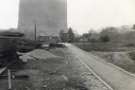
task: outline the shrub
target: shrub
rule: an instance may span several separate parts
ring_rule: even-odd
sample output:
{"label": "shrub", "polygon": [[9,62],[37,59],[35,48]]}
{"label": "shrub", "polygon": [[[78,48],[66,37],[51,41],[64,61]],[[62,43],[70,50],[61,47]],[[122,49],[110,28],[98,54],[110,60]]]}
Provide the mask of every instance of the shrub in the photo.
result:
{"label": "shrub", "polygon": [[109,42],[110,40],[109,36],[107,35],[102,36],[100,38],[101,42]]}

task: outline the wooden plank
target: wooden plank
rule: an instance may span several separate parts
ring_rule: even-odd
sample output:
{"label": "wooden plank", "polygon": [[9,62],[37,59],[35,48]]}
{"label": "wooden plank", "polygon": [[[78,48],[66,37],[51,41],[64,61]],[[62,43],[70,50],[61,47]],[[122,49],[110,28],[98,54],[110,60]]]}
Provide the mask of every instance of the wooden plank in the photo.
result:
{"label": "wooden plank", "polygon": [[1,74],[8,68],[6,67],[2,68],[0,68],[0,74]]}

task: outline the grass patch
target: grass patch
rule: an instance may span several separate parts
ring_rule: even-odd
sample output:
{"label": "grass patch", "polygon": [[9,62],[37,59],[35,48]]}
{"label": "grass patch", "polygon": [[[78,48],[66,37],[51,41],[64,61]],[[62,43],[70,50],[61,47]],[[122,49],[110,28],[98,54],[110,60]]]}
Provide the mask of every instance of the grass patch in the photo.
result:
{"label": "grass patch", "polygon": [[102,58],[104,58],[104,60],[115,65],[124,69],[127,71],[132,72],[130,73],[135,73],[135,51],[134,53],[132,52],[133,53],[119,52],[91,52],[94,54]]}
{"label": "grass patch", "polygon": [[86,42],[82,43],[84,42],[80,43],[75,43],[73,44],[80,48],[86,51],[112,51],[114,52],[119,51],[123,51],[132,50],[135,48],[133,46],[131,47],[128,46],[128,47],[121,43],[110,42],[108,43],[97,42],[93,43]]}
{"label": "grass patch", "polygon": [[117,48],[121,46],[119,44],[105,43],[75,43],[75,45],[82,49],[86,51],[116,51],[120,48]]}

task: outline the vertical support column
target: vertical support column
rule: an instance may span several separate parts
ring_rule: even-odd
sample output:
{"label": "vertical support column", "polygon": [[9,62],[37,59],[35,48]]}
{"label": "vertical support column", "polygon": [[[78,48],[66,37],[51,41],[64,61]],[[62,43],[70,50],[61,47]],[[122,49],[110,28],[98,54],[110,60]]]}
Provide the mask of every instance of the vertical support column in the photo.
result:
{"label": "vertical support column", "polygon": [[12,85],[11,76],[11,72],[8,68],[8,90],[12,90]]}
{"label": "vertical support column", "polygon": [[37,25],[35,24],[34,32],[35,36],[34,34],[35,40],[37,40]]}

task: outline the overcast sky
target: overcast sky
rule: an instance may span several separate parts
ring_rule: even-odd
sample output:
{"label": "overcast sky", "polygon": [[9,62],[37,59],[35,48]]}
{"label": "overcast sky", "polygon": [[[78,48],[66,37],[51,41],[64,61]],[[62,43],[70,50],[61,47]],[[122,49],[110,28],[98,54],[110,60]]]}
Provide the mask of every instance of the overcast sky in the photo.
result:
{"label": "overcast sky", "polygon": [[[86,32],[90,29],[92,28],[95,29],[99,29],[108,26],[117,26],[134,24],[135,22],[135,0],[67,0],[68,4],[68,26],[70,26],[72,27],[80,33],[82,33]],[[0,29],[6,29],[14,27],[16,28],[17,27],[18,17],[18,12],[19,0],[0,0]]]}
{"label": "overcast sky", "polygon": [[0,0],[0,29],[17,28],[15,27],[17,27],[18,17],[18,8],[19,0]]}
{"label": "overcast sky", "polygon": [[80,33],[87,32],[90,28],[99,29],[108,26],[116,26],[127,25],[134,24],[135,22],[135,0],[67,0],[68,2],[68,20],[69,26],[71,26]]}

